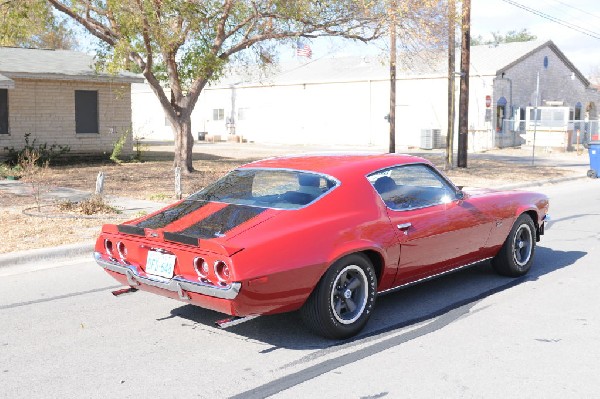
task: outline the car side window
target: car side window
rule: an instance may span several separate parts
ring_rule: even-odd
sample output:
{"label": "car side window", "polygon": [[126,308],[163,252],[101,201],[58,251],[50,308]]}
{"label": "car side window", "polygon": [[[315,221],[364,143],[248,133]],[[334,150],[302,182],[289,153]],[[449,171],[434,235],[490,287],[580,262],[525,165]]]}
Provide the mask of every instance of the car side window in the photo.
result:
{"label": "car side window", "polygon": [[389,208],[395,210],[406,210],[426,207],[441,204],[448,203],[456,197],[453,188],[436,172],[429,166],[422,164],[413,164],[394,167],[376,172],[368,176],[368,179]]}

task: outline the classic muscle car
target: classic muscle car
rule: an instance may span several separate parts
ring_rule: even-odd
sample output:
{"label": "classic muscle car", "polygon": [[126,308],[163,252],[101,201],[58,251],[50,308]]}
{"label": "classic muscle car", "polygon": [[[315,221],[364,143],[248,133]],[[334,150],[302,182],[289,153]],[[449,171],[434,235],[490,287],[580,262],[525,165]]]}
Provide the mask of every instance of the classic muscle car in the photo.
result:
{"label": "classic muscle car", "polygon": [[532,267],[536,243],[544,233],[548,207],[548,198],[541,194],[520,191],[462,190],[453,184],[427,160],[412,156],[392,154],[332,154],[281,157],[254,162],[240,167],[206,188],[155,213],[121,224],[104,226],[95,246],[95,259],[110,275],[127,287],[113,294],[145,290],[229,315],[217,324],[225,327],[257,316],[299,310],[306,325],[316,333],[329,338],[341,339],[356,335],[368,321],[378,295],[489,259],[492,267],[501,275],[522,276]]}

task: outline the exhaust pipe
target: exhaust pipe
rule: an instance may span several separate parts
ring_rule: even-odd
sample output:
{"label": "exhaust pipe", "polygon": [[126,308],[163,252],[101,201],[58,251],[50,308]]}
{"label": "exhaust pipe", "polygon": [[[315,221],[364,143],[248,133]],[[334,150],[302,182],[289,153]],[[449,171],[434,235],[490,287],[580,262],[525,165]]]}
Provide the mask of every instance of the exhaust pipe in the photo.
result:
{"label": "exhaust pipe", "polygon": [[133,287],[129,287],[118,290],[112,291],[112,294],[115,296],[119,296],[125,294],[134,293],[138,291],[138,289]]}
{"label": "exhaust pipe", "polygon": [[224,329],[249,321],[258,317],[258,315],[253,315],[255,316],[247,316],[243,317],[235,316],[225,319],[221,320],[215,322],[216,327],[221,328],[219,329]]}

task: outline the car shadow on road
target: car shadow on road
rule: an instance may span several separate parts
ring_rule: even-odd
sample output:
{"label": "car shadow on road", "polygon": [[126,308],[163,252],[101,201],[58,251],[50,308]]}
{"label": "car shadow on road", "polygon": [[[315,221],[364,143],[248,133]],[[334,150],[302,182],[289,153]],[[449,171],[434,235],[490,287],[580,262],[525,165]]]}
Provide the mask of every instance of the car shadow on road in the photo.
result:
{"label": "car shadow on road", "polygon": [[[489,261],[482,262],[470,268],[443,276],[396,292],[378,297],[375,309],[366,327],[358,336],[346,341],[333,341],[316,336],[304,327],[298,312],[260,317],[227,329],[227,331],[243,338],[261,342],[271,346],[260,352],[269,352],[280,348],[305,350],[310,349],[323,349],[381,336],[385,334],[394,332],[446,314],[458,308],[467,306],[467,311],[480,300],[519,285],[533,282],[546,275],[572,265],[587,253],[580,251],[558,251],[543,247],[537,247],[534,264],[529,274],[520,278],[510,278],[497,275],[491,267]],[[215,321],[228,317],[222,314],[190,305],[185,305],[171,310],[171,317],[177,317],[205,326],[213,326]]]}

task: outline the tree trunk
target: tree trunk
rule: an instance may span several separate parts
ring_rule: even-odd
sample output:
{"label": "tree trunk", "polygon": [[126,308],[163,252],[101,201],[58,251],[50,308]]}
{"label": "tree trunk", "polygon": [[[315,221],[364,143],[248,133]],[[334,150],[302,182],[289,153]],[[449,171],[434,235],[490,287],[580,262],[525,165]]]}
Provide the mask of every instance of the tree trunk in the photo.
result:
{"label": "tree trunk", "polygon": [[183,172],[187,174],[192,173],[194,170],[192,163],[192,150],[194,142],[191,127],[191,117],[181,117],[176,123],[172,123],[172,127],[174,135],[174,142],[175,146],[174,153],[174,160],[173,167],[180,167]]}

